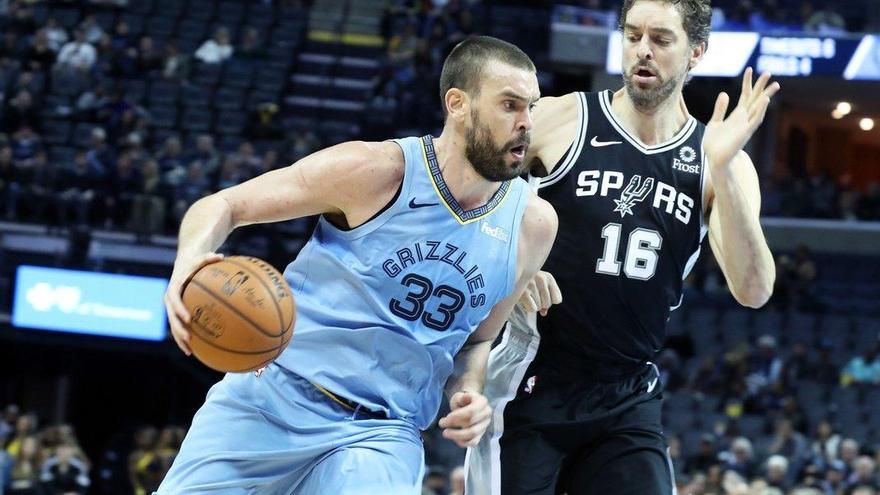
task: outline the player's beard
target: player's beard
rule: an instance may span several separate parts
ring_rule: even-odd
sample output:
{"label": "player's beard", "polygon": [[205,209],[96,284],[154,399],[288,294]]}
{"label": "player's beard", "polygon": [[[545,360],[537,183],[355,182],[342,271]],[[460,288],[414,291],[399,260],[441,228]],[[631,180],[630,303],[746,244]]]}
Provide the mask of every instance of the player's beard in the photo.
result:
{"label": "player's beard", "polygon": [[511,148],[522,145],[527,147],[530,142],[530,134],[524,130],[518,137],[511,140],[498,148],[495,144],[490,129],[481,122],[475,109],[471,113],[472,121],[472,126],[466,129],[466,143],[465,156],[479,175],[489,181],[498,182],[512,179],[525,173],[526,167],[523,160],[515,160],[508,166],[507,158]]}
{"label": "player's beard", "polygon": [[637,65],[623,76],[626,92],[636,108],[642,111],[651,111],[655,110],[675,92],[681,80],[684,76],[666,79],[662,77],[656,67],[650,67],[653,71],[658,82],[655,86],[647,88],[639,87],[632,79],[633,74],[637,73],[645,65]]}

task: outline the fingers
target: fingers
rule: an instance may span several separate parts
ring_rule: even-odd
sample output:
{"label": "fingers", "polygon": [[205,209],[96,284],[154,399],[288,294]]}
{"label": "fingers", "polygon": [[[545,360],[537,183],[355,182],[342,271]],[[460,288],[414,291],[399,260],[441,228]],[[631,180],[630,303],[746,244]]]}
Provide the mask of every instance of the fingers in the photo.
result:
{"label": "fingers", "polygon": [[749,102],[752,92],[752,83],[753,71],[751,67],[748,67],[745,71],[743,75],[741,91],[740,102]]}
{"label": "fingers", "polygon": [[764,72],[758,79],[753,88],[751,93],[752,101],[754,101],[761,96],[771,76],[769,72]]}
{"label": "fingers", "polygon": [[563,300],[563,297],[560,289],[555,279],[551,273],[547,273],[548,279],[548,286],[550,290],[551,300],[551,304],[561,304]]}
{"label": "fingers", "polygon": [[477,445],[490,424],[490,418],[487,418],[467,428],[461,429],[443,429],[443,437],[453,441],[461,448],[471,447]]}
{"label": "fingers", "polygon": [[189,344],[189,333],[186,329],[177,311],[174,306],[173,297],[171,296],[172,292],[166,292],[165,301],[169,324],[172,336],[180,349],[188,356],[192,354]]}
{"label": "fingers", "polygon": [[548,308],[552,305],[550,291],[547,279],[540,274],[536,277],[537,293],[539,300],[539,310],[542,316],[546,316]]}
{"label": "fingers", "polygon": [[716,122],[722,122],[726,114],[729,103],[729,95],[725,92],[721,92],[717,97],[711,121]]}

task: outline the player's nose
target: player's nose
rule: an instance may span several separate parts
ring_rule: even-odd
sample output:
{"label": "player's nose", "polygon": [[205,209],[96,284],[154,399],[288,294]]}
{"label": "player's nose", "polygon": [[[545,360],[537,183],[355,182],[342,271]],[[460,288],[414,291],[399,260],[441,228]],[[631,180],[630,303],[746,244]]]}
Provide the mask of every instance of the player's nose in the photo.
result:
{"label": "player's nose", "polygon": [[530,131],[533,126],[533,122],[531,112],[527,109],[519,114],[520,116],[517,122],[516,129],[519,132]]}
{"label": "player's nose", "polygon": [[649,41],[648,36],[642,36],[642,38],[640,39],[636,48],[637,52],[637,55],[640,60],[651,60],[653,57],[653,55]]}

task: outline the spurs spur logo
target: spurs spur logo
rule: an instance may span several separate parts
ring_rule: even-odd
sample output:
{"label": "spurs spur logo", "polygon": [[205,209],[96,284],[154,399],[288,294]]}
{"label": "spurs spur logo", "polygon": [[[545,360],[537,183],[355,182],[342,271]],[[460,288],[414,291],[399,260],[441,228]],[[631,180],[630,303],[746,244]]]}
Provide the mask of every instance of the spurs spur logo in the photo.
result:
{"label": "spurs spur logo", "polygon": [[641,175],[634,175],[630,180],[627,186],[621,193],[620,198],[614,200],[616,206],[613,212],[619,212],[622,218],[628,214],[633,215],[632,208],[638,203],[643,201],[652,192],[654,185],[654,178],[648,178],[643,181]]}

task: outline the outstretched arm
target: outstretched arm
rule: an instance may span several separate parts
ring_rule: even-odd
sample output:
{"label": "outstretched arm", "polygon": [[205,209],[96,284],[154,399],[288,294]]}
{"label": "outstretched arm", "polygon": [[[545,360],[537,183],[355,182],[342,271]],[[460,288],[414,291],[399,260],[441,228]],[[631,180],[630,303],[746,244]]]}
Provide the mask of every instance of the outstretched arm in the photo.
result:
{"label": "outstretched arm", "polygon": [[762,306],[770,297],[775,279],[775,265],[759,222],[760,198],[757,175],[751,161],[742,149],[762,122],[771,97],[781,88],[777,82],[768,85],[770,75],[766,72],[752,86],[752,69],[748,68],[743,78],[742,90],[737,107],[725,118],[729,101],[727,93],[719,94],[712,118],[707,127],[703,145],[708,160],[710,183],[709,210],[710,244],[734,296],[743,305],[755,308]]}
{"label": "outstretched arm", "polygon": [[506,322],[520,295],[545,261],[555,238],[558,222],[555,212],[545,200],[532,196],[521,227],[520,243],[518,247],[517,280],[513,293],[494,306],[489,315],[471,335],[464,346],[455,357],[453,373],[447,382],[446,393],[449,398],[451,413],[439,421],[439,427],[444,428],[443,437],[453,440],[461,447],[473,446],[477,444],[488,426],[492,414],[487,400],[482,394],[491,345]]}
{"label": "outstretched arm", "polygon": [[352,226],[361,224],[391,199],[403,177],[403,159],[401,149],[392,142],[373,143],[347,142],[317,152],[288,167],[269,172],[239,185],[217,192],[194,203],[183,218],[180,228],[177,257],[165,296],[165,304],[173,337],[183,352],[189,355],[189,332],[185,329],[191,318],[182,302],[181,293],[185,281],[203,265],[222,259],[215,251],[235,228],[250,224],[282,221],[317,214],[324,214],[336,221]]}

